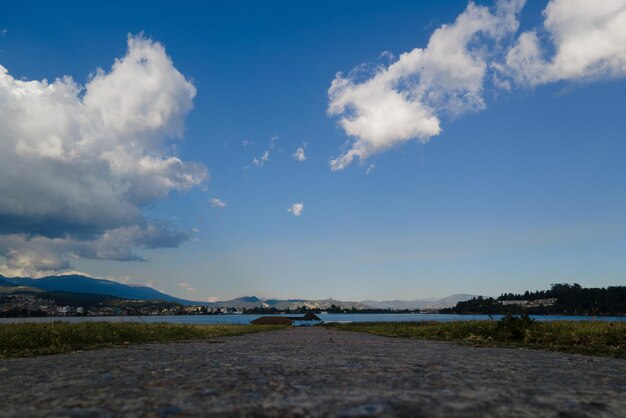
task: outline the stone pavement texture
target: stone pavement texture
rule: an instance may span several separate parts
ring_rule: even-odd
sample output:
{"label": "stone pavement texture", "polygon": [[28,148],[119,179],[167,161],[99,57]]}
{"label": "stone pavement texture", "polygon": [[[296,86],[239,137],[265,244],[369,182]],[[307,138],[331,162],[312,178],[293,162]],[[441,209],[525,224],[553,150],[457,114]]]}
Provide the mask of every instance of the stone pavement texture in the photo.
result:
{"label": "stone pavement texture", "polygon": [[212,341],[141,345],[122,348],[0,361],[0,417],[185,417],[190,416],[319,417],[397,416],[402,417],[626,417],[626,360],[612,359],[517,349],[473,348],[447,343],[391,338],[317,328],[301,328],[217,339]]}

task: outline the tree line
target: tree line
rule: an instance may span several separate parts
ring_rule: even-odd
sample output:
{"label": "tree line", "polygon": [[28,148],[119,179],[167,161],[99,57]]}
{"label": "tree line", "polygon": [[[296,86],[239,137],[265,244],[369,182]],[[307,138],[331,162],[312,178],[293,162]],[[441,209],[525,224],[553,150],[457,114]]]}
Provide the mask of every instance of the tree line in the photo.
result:
{"label": "tree line", "polygon": [[[606,288],[584,288],[577,284],[558,283],[552,284],[550,289],[532,292],[528,291],[521,294],[505,293],[496,298],[484,298],[479,296],[467,301],[458,302],[455,307],[441,310],[440,313],[473,314],[541,314],[584,315],[626,315],[626,286],[610,286]],[[550,303],[539,306],[527,306],[521,301],[535,302],[550,299],[556,299]],[[506,301],[516,301],[520,304],[502,304]]]}

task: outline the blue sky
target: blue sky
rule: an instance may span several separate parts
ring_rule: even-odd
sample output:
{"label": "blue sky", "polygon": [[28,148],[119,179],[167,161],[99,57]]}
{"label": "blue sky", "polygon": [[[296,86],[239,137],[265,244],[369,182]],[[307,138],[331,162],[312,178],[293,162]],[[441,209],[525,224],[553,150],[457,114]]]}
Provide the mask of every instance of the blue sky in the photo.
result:
{"label": "blue sky", "polygon": [[[138,39],[136,48],[149,52],[160,43],[174,68],[161,61],[165,76],[179,80],[168,99],[177,100],[163,126],[144,131],[121,131],[112,140],[99,133],[103,145],[83,151],[86,159],[98,151],[112,168],[118,163],[104,144],[142,144],[137,159],[149,155],[160,162],[176,156],[188,176],[181,180],[177,173],[138,174],[127,167],[111,174],[113,190],[132,184],[120,201],[137,210],[132,221],[103,223],[90,215],[79,227],[47,208],[29,214],[29,185],[47,181],[36,176],[12,189],[0,182],[0,197],[24,206],[0,205],[0,258],[7,273],[76,271],[143,284],[189,299],[228,298],[243,296],[361,299],[412,299],[462,293],[496,295],[501,292],[543,289],[556,282],[577,282],[585,286],[624,285],[626,274],[626,125],[624,121],[626,45],[609,45],[599,57],[588,51],[598,51],[572,35],[568,15],[578,26],[586,2],[534,2],[502,2],[514,8],[512,27],[488,0],[470,6],[465,2],[251,2],[158,4],[109,2],[96,7],[77,2],[60,6],[44,2],[5,4],[0,23],[0,63],[13,80],[54,80],[69,74],[82,90],[74,95],[79,107],[100,109],[105,125],[113,61],[129,54],[128,37]],[[484,28],[464,47],[485,67],[479,78],[444,78],[440,60],[422,58],[421,65],[395,78],[393,67],[405,52],[427,47],[434,31],[464,15]],[[66,157],[21,152],[19,132],[35,114],[24,113],[24,123],[0,133],[0,140],[43,175],[51,160],[63,161],[64,179],[91,172]],[[440,130],[412,123],[421,111],[438,121]],[[577,54],[587,64],[577,67],[567,54],[572,45],[581,45]],[[601,10],[605,18],[624,22],[623,4],[619,10]],[[543,55],[538,58],[523,39],[532,32]],[[330,163],[354,150],[354,157],[339,169]],[[61,127],[79,143],[88,134]],[[334,96],[328,92],[334,80],[347,82]],[[387,114],[385,105],[399,92],[402,98]],[[156,191],[141,193],[163,179],[172,181]],[[331,104],[347,103],[346,108],[329,116]],[[295,202],[304,204],[299,216],[287,211]],[[551,25],[551,16],[564,16],[565,24]],[[301,147],[307,159],[299,161],[292,156]],[[4,121],[15,107],[0,107]],[[150,147],[157,138],[164,138],[158,152]],[[127,246],[123,255],[105,245]],[[124,237],[105,240],[121,227]],[[607,30],[607,40],[626,35]],[[124,129],[136,122],[125,114]],[[86,87],[95,78],[102,89]],[[214,207],[211,199],[219,199],[226,207]],[[177,135],[170,126],[185,123]],[[34,256],[51,261],[38,266]],[[65,151],[72,149],[59,133]],[[68,107],[67,119],[79,111]],[[406,110],[408,119],[393,119]],[[164,98],[158,96],[139,111]],[[89,207],[101,206],[95,197]],[[134,155],[137,148],[122,148]],[[166,232],[155,238],[156,228]]]}

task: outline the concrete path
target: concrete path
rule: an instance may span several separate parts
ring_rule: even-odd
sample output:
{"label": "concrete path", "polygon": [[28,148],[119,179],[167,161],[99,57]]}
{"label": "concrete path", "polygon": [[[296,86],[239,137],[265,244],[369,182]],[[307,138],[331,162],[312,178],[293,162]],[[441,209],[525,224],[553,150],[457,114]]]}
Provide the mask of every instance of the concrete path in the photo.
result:
{"label": "concrete path", "polygon": [[61,355],[0,361],[0,417],[145,417],[204,416],[355,417],[359,416],[444,417],[529,417],[626,417],[626,361],[528,350],[471,348],[445,343],[389,338],[317,328],[297,329],[224,338],[214,342],[193,342],[145,345]]}

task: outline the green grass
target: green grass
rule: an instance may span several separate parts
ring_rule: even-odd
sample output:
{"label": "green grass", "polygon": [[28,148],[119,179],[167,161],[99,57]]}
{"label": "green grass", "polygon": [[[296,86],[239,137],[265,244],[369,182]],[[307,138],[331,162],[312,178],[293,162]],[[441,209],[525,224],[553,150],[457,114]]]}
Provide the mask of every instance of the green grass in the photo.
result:
{"label": "green grass", "polygon": [[334,324],[329,326],[339,330],[363,332],[385,336],[447,341],[476,346],[527,348],[620,358],[626,358],[626,322],[578,321],[565,321],[541,322],[516,318],[510,318],[497,321],[421,322],[403,323],[364,323]]}
{"label": "green grass", "polygon": [[81,350],[123,346],[131,344],[150,343],[158,343],[185,340],[202,340],[225,336],[231,336],[286,328],[282,326],[214,325],[141,324],[137,323],[87,322],[79,323],[56,322],[48,323],[0,324],[0,358],[65,353]]}

